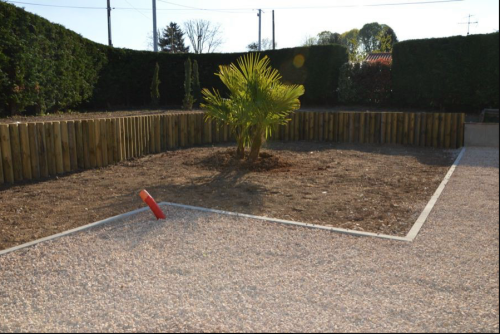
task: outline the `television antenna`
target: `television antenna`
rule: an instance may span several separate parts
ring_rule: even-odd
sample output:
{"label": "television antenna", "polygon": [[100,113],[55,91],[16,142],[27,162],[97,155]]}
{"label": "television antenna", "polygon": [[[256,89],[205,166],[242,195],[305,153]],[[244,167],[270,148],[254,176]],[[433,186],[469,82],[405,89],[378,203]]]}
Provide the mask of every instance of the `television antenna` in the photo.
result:
{"label": "television antenna", "polygon": [[468,22],[462,22],[458,24],[466,24],[468,25],[468,29],[467,36],[471,35],[470,34],[470,27],[472,24],[476,24],[476,26],[479,22],[478,21],[472,22],[471,21],[472,17],[474,17],[474,15],[470,15],[469,13],[468,18]]}

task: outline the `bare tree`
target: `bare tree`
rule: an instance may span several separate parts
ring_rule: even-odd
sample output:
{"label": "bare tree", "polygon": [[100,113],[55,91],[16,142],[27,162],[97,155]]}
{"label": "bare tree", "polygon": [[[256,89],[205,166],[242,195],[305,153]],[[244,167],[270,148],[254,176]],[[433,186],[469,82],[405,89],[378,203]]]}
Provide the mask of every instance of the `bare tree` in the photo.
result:
{"label": "bare tree", "polygon": [[184,24],[185,28],[185,32],[189,39],[193,48],[194,53],[198,54],[205,53],[211,53],[215,52],[220,45],[222,45],[222,32],[219,25],[213,25],[210,21],[202,20],[190,20]]}

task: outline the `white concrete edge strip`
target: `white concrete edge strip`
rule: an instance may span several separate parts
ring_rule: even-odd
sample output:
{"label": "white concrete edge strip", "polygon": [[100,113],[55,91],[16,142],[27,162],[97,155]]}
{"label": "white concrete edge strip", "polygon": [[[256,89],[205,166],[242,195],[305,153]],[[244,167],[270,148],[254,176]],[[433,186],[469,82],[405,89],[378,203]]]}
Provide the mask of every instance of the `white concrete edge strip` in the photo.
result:
{"label": "white concrete edge strip", "polygon": [[362,237],[374,237],[388,240],[399,241],[410,241],[405,237],[400,237],[374,233],[352,230],[337,228],[326,226],[310,224],[285,220],[277,219],[272,218],[239,213],[218,210],[199,207],[167,202],[161,202],[160,205],[171,206],[178,207],[186,209],[212,213],[253,219],[265,221],[275,223],[284,224],[293,226],[324,230],[339,233],[355,236]]}
{"label": "white concrete edge strip", "polygon": [[43,242],[50,241],[79,232],[93,228],[102,225],[121,219],[137,214],[141,212],[149,210],[149,206],[144,208],[138,209],[130,212],[109,218],[83,226],[54,235],[23,244],[15,247],[0,251],[0,256],[2,256],[12,252],[31,247]]}
{"label": "white concrete edge strip", "polygon": [[454,163],[447,174],[442,182],[421,214],[412,228],[406,237],[406,239],[411,242],[415,240],[426,221],[444,190],[462,159],[465,153],[466,148],[464,147]]}
{"label": "white concrete edge strip", "polygon": [[[288,225],[329,231],[353,236],[364,237],[373,237],[387,240],[413,242],[414,241],[427,219],[452,176],[455,171],[467,149],[464,147],[437,190],[416,222],[406,237],[400,237],[359,231],[305,223],[252,215],[198,207],[194,206],[180,204],[167,202],[161,202],[160,205],[172,206],[181,208],[206,212],[233,216],[260,220]],[[149,210],[149,206],[140,209],[106,219],[67,231],[55,235],[40,239],[11,248],[0,251],[0,256],[22,249],[34,246],[40,243],[57,239],[68,235],[86,230],[140,213]]]}

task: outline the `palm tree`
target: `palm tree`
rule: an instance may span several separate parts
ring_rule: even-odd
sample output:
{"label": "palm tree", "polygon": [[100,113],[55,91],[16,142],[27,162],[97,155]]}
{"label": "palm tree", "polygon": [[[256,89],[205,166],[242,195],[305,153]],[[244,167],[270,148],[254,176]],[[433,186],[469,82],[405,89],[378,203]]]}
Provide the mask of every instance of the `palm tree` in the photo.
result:
{"label": "palm tree", "polygon": [[290,120],[288,117],[290,113],[300,108],[299,97],[305,93],[303,85],[286,85],[281,82],[282,78],[278,71],[270,67],[270,60],[266,55],[263,59],[257,54],[248,54],[239,58],[236,65],[220,66],[218,76],[229,91],[229,98],[223,98],[218,91],[203,90],[205,102],[202,107],[207,110],[207,118],[221,121],[229,125],[238,142],[237,157],[244,158],[245,147],[251,145],[251,150],[249,158],[252,162],[257,160],[263,143],[270,137],[277,126],[286,124]]}

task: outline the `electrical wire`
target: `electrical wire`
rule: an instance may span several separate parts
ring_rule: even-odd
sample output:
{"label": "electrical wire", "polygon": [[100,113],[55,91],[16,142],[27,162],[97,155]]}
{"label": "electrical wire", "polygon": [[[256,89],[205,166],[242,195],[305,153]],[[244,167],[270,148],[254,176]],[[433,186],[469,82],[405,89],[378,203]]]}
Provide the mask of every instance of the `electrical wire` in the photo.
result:
{"label": "electrical wire", "polygon": [[[357,5],[344,5],[322,6],[298,7],[276,7],[260,8],[264,10],[296,10],[319,9],[328,9],[351,8],[374,7],[402,6],[417,5],[441,4],[446,3],[464,2],[466,0],[434,0],[430,1],[422,1],[398,3],[365,4]],[[162,0],[157,1],[176,6],[183,7],[185,8],[157,8],[158,11],[208,11],[224,13],[238,13],[253,11],[257,8],[202,8],[182,5]],[[108,9],[105,7],[91,7],[77,6],[57,5],[41,4],[18,1],[4,0],[10,3],[28,5],[48,7],[79,9],[92,9],[99,10]],[[152,8],[138,8],[131,6],[133,7],[113,7],[114,10],[123,10],[150,11]]]}

